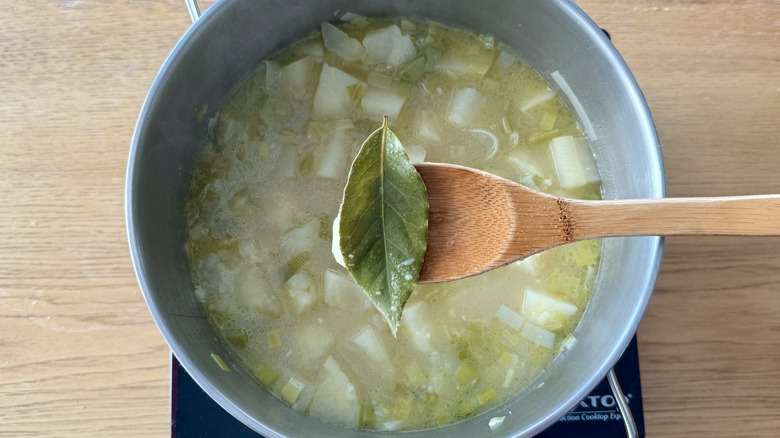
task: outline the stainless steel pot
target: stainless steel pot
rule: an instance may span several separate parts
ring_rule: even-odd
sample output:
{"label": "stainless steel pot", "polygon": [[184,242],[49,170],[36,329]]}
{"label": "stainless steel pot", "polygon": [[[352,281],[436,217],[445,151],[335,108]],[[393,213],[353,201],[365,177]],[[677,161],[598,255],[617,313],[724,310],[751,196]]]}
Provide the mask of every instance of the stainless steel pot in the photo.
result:
{"label": "stainless steel pot", "polygon": [[[258,62],[289,42],[304,36],[323,21],[336,19],[342,14],[420,16],[490,34],[512,47],[562,93],[589,138],[602,170],[604,198],[647,198],[664,196],[664,179],[660,150],[648,108],[628,68],[600,29],[572,3],[562,0],[244,0],[222,0],[207,11],[179,41],[160,70],[141,111],[132,142],[127,173],[125,208],[128,236],[137,277],[154,319],[175,355],[203,389],[231,414],[266,437],[373,437],[377,432],[344,429],[295,412],[256,382],[232,357],[215,335],[193,293],[187,257],[184,251],[185,235],[184,207],[191,173],[207,131],[207,121]],[[576,331],[577,343],[555,361],[536,383],[506,403],[473,418],[441,428],[403,434],[408,437],[530,436],[544,429],[568,411],[607,374],[635,332],[649,300],[660,263],[662,240],[654,236],[606,240],[595,293]],[[488,426],[489,418],[506,415],[503,425],[492,433]],[[233,372],[222,372],[210,354],[220,354]],[[206,117],[197,117],[205,106]]]}

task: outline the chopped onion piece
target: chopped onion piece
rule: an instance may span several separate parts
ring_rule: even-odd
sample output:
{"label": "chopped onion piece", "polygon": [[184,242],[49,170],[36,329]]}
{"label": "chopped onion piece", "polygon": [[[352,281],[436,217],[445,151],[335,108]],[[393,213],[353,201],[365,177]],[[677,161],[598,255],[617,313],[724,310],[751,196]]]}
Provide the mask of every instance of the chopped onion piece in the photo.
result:
{"label": "chopped onion piece", "polygon": [[364,51],[363,45],[357,40],[348,36],[345,32],[333,25],[324,21],[321,25],[322,35],[325,47],[347,61],[352,61],[362,58]]}
{"label": "chopped onion piece", "polygon": [[446,118],[451,122],[457,125],[464,126],[468,125],[481,110],[486,98],[472,88],[465,88],[456,92],[452,101]]}
{"label": "chopped onion piece", "polygon": [[426,155],[426,151],[423,147],[415,145],[404,145],[404,148],[409,158],[412,163],[420,163],[424,161]]}
{"label": "chopped onion piece", "polygon": [[496,315],[500,320],[510,327],[517,331],[519,331],[524,323],[525,319],[505,305],[501,305],[501,306],[497,312]]}
{"label": "chopped onion piece", "polygon": [[412,305],[405,307],[402,314],[401,325],[404,329],[405,334],[410,337],[414,346],[418,349],[426,352],[431,350],[430,339],[432,330],[430,321],[426,318],[429,314],[427,312],[425,303],[421,301]]}
{"label": "chopped onion piece", "polygon": [[338,181],[344,178],[349,164],[347,160],[348,158],[347,129],[337,129],[331,132],[327,139],[324,150],[324,154],[320,159],[316,167],[315,174],[320,177]]}
{"label": "chopped onion piece", "polygon": [[278,156],[276,164],[272,172],[272,176],[277,177],[293,178],[296,176],[297,154],[295,147],[283,146]]}
{"label": "chopped onion piece", "polygon": [[368,300],[361,287],[350,278],[331,270],[325,270],[323,277],[323,299],[328,306],[340,308],[347,310],[355,307],[357,303],[361,303]]}
{"label": "chopped onion piece", "polygon": [[416,124],[416,129],[417,133],[422,139],[432,143],[441,143],[441,135],[437,127],[432,121],[432,116],[428,111],[424,111],[417,115]]}
{"label": "chopped onion piece", "polygon": [[323,366],[324,380],[316,391],[309,406],[309,415],[351,427],[357,427],[359,423],[360,408],[355,389],[353,385],[338,363],[333,357],[329,356]]}
{"label": "chopped onion piece", "polygon": [[280,316],[282,312],[282,308],[278,298],[271,284],[259,267],[253,264],[243,266],[239,271],[234,278],[233,288],[241,306],[251,311],[257,312],[269,317],[276,317]]}
{"label": "chopped onion piece", "polygon": [[508,50],[505,49],[500,52],[496,61],[497,65],[502,68],[508,68],[518,60],[517,56],[513,54]]}
{"label": "chopped onion piece", "polygon": [[314,67],[316,63],[315,59],[311,56],[306,56],[285,66],[281,70],[282,77],[288,89],[295,95],[299,97],[305,95],[313,79]]}
{"label": "chopped onion piece", "polygon": [[300,315],[304,312],[311,309],[317,296],[317,288],[316,284],[309,274],[305,272],[298,272],[285,282],[283,286],[287,293],[291,299],[291,311],[296,315]]}
{"label": "chopped onion piece", "polygon": [[556,335],[552,332],[527,322],[523,327],[520,334],[527,339],[539,345],[549,349],[554,345],[555,337]]}
{"label": "chopped onion piece", "polygon": [[372,32],[366,35],[363,40],[363,45],[371,62],[382,62],[398,67],[406,61],[416,55],[416,50],[414,44],[409,36],[404,36],[397,25],[394,25]]}
{"label": "chopped onion piece", "polygon": [[388,90],[392,90],[396,87],[393,78],[390,76],[373,71],[370,71],[367,78],[367,83],[371,86],[377,87]]}
{"label": "chopped onion piece", "polygon": [[536,319],[546,311],[557,313],[566,317],[571,316],[577,312],[578,308],[573,304],[544,294],[531,289],[526,289],[523,304],[523,314],[532,319]]}
{"label": "chopped onion piece", "polygon": [[364,112],[371,118],[379,120],[386,114],[391,121],[397,121],[401,109],[406,100],[406,97],[399,95],[392,91],[374,87],[370,87],[363,96],[361,105]]}
{"label": "chopped onion piece", "polygon": [[351,341],[373,360],[382,365],[387,365],[389,361],[388,357],[380,341],[374,332],[369,326],[365,326],[364,328],[351,338]]}
{"label": "chopped onion piece", "polygon": [[356,103],[351,98],[347,88],[351,86],[362,82],[339,69],[324,63],[320,76],[318,85],[314,97],[312,113],[312,117],[319,118],[338,118],[347,116],[356,108]]}

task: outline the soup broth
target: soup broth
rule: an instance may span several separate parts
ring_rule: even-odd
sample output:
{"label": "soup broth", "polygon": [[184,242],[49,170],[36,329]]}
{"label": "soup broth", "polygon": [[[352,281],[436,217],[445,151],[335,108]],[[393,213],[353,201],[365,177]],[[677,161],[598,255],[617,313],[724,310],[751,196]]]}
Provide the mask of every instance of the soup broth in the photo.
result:
{"label": "soup broth", "polygon": [[575,339],[571,335],[591,296],[600,255],[599,240],[569,244],[475,277],[442,284],[418,285],[405,307],[396,339],[377,310],[332,255],[332,229],[351,162],[366,137],[380,126],[385,113],[412,161],[448,162],[478,168],[555,195],[593,199],[600,198],[599,175],[589,146],[570,111],[542,78],[507,47],[489,37],[423,20],[351,18],[335,26],[324,22],[321,29],[263,62],[212,120],[200,161],[194,173],[187,207],[188,241],[195,291],[213,325],[259,382],[297,410],[346,427],[391,430],[423,429],[456,422],[503,402],[526,387]]}

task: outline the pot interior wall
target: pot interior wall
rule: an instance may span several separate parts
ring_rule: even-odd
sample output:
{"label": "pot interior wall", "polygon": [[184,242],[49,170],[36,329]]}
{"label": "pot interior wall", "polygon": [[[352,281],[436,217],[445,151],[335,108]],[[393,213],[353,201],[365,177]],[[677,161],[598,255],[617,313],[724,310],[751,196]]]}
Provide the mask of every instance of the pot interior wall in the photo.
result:
{"label": "pot interior wall", "polygon": [[[568,2],[547,0],[461,0],[337,0],[323,1],[277,0],[251,1],[234,0],[217,3],[180,41],[158,75],[139,118],[129,162],[126,206],[129,237],[137,274],[150,309],[167,342],[190,374],[215,400],[243,422],[267,436],[311,436],[314,429],[319,437],[357,437],[374,435],[367,431],[345,431],[292,410],[263,388],[237,364],[216,337],[194,295],[184,246],[185,238],[184,208],[191,173],[207,131],[207,123],[229,94],[263,58],[316,28],[321,21],[334,20],[347,11],[365,15],[400,15],[424,17],[493,35],[513,48],[561,91],[588,133],[604,178],[605,198],[659,197],[664,195],[662,162],[653,125],[642,97],[627,68],[601,32],[579,10]],[[490,432],[487,423],[492,416],[508,416],[495,436],[531,435],[552,423],[594,386],[617,359],[635,331],[651,293],[660,259],[660,239],[648,237],[606,241],[596,293],[576,332],[578,343],[556,360],[541,379],[545,385],[527,390],[492,411],[460,423],[424,433],[427,438],[451,436],[482,436]],[[229,373],[219,370],[210,353],[218,353],[233,370]],[[198,113],[205,108],[205,117],[199,118]]]}

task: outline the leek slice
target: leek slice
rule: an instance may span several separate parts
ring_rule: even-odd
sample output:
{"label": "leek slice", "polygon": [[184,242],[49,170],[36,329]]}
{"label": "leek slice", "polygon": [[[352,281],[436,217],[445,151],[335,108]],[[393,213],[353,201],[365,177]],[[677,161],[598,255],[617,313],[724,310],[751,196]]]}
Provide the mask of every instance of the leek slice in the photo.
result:
{"label": "leek slice", "polygon": [[480,405],[483,405],[494,399],[497,395],[495,391],[491,386],[487,386],[478,392],[477,399]]}
{"label": "leek slice", "polygon": [[554,91],[548,88],[547,89],[523,102],[520,106],[520,110],[525,113],[539,105],[555,97],[556,95]]}
{"label": "leek slice", "polygon": [[527,322],[523,327],[520,334],[525,338],[539,345],[550,349],[554,344],[556,335],[554,333]]}
{"label": "leek slice", "polygon": [[282,275],[283,281],[287,282],[289,280],[311,259],[311,255],[308,251],[304,251],[295,255],[287,262],[282,270]]}
{"label": "leek slice", "polygon": [[427,392],[425,397],[424,404],[426,408],[431,409],[435,408],[438,403],[439,400],[439,396],[435,393]]}
{"label": "leek slice", "polygon": [[496,314],[497,318],[516,331],[520,330],[525,321],[524,318],[506,306],[505,305],[501,305]]}
{"label": "leek slice", "polygon": [[231,372],[230,368],[228,366],[224,361],[219,355],[215,353],[211,353],[211,357],[220,368],[221,369],[226,372]]}
{"label": "leek slice", "polygon": [[546,143],[556,137],[560,136],[560,131],[557,129],[553,129],[546,132],[542,132],[534,135],[529,138],[529,142],[533,144]]}
{"label": "leek slice", "polygon": [[257,366],[253,371],[253,374],[256,379],[266,387],[270,387],[281,375],[281,373],[273,367],[264,362],[260,362]]}
{"label": "leek slice", "polygon": [[267,338],[268,344],[271,349],[276,349],[280,347],[281,345],[280,332],[277,330],[273,330],[275,331],[272,331],[267,334]]}
{"label": "leek slice", "polygon": [[296,401],[303,390],[305,386],[305,383],[301,381],[291,377],[284,385],[280,392],[282,399],[291,405]]}
{"label": "leek slice", "polygon": [[369,428],[373,427],[376,423],[376,417],[375,410],[373,404],[369,403],[362,403],[360,407],[359,424],[361,428]]}
{"label": "leek slice", "polygon": [[408,363],[404,369],[405,373],[411,384],[417,386],[421,386],[426,383],[426,379],[425,375],[421,369],[416,362],[413,361]]}
{"label": "leek slice", "polygon": [[573,315],[578,311],[578,307],[571,303],[536,291],[531,289],[526,289],[524,296],[523,307],[523,313],[526,317],[539,323],[543,323],[539,318],[546,312],[550,312],[558,314],[564,317],[569,317]]}
{"label": "leek slice", "polygon": [[540,123],[540,128],[544,131],[549,131],[553,129],[556,122],[558,118],[557,112],[550,111],[546,111],[544,114]]}
{"label": "leek slice", "polygon": [[476,382],[478,375],[478,370],[477,366],[472,363],[468,361],[464,361],[455,373],[455,377],[458,382],[465,386],[473,386]]}
{"label": "leek slice", "polygon": [[[299,227],[293,229],[282,236],[282,246],[287,254],[296,254],[296,256],[309,251],[313,242],[318,241],[319,229],[319,221],[314,219]],[[292,268],[300,268],[302,264],[298,266],[289,266]],[[295,273],[291,271],[291,275]]]}
{"label": "leek slice", "polygon": [[514,368],[509,368],[511,369],[508,369],[503,383],[503,387],[508,389],[511,385],[514,379],[515,375],[516,372]]}
{"label": "leek slice", "polygon": [[405,63],[399,70],[398,77],[405,82],[416,82],[428,72],[428,62],[425,54],[421,54]]}
{"label": "leek slice", "polygon": [[332,234],[330,218],[327,214],[324,214],[319,217],[319,238],[323,240],[329,240],[332,238]]}
{"label": "leek slice", "polygon": [[393,420],[398,421],[408,420],[409,417],[412,410],[413,400],[412,395],[402,395],[397,399],[392,412],[391,417]]}

